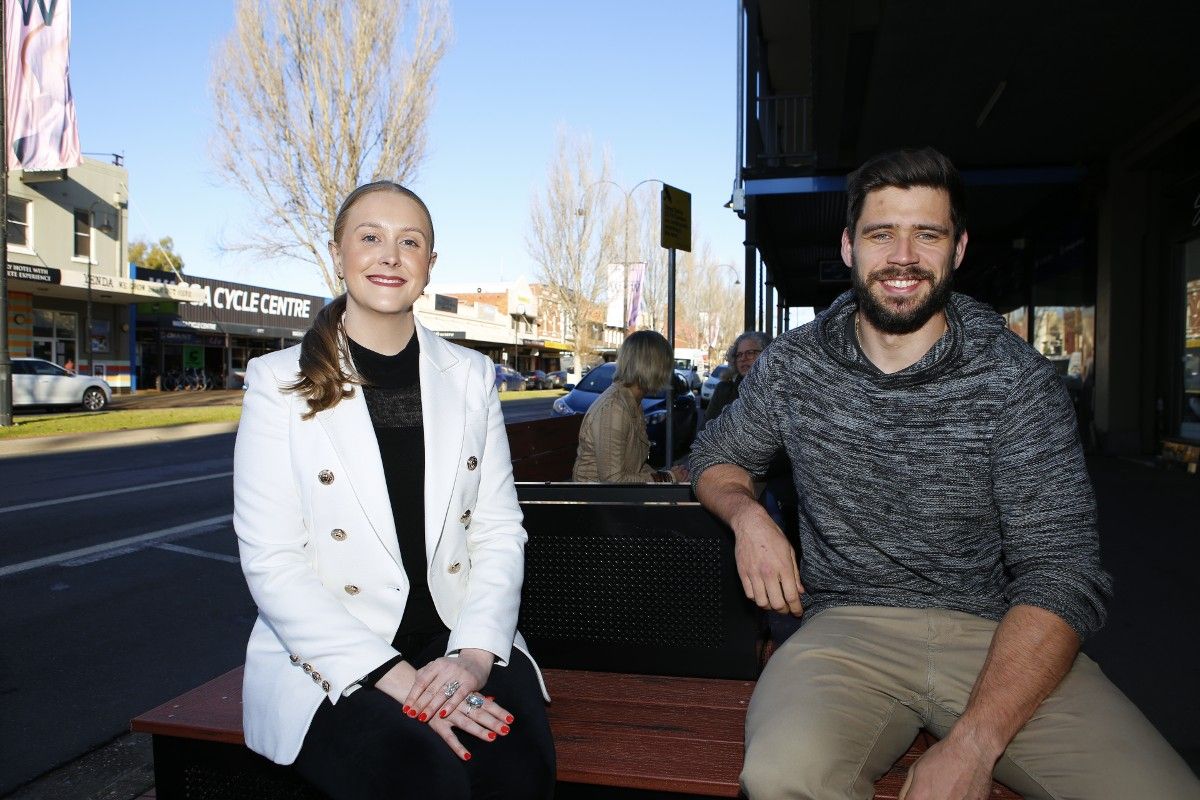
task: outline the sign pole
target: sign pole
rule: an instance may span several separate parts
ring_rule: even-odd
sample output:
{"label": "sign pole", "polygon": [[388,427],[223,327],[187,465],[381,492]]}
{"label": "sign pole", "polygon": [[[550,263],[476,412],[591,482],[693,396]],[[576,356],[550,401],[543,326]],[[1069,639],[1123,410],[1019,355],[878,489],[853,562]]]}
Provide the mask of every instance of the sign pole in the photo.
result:
{"label": "sign pole", "polygon": [[3,45],[0,49],[0,427],[11,427],[13,423],[12,366],[10,355],[8,331],[9,317],[7,270],[8,167],[8,147],[6,77],[7,59],[7,21],[6,16],[7,0],[0,0],[0,41]]}
{"label": "sign pole", "polygon": [[666,420],[665,449],[665,467],[669,469],[673,463],[673,427],[674,385],[675,316],[676,302],[675,296],[676,278],[676,249],[672,248],[668,252],[668,278],[667,337],[672,356],[672,369],[666,392],[667,411]]}
{"label": "sign pole", "polygon": [[668,288],[667,335],[672,357],[671,377],[666,390],[666,432],[665,439],[666,451],[664,461],[665,467],[670,468],[673,462],[674,374],[676,282],[676,251],[680,249],[691,252],[691,194],[664,183],[661,190],[660,237],[661,246],[668,251]]}

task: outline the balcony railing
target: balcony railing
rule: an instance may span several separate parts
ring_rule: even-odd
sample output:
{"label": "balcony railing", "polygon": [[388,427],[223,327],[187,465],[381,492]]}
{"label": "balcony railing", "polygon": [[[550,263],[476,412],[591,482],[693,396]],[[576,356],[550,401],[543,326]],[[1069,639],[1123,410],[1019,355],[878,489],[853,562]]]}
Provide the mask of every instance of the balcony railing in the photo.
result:
{"label": "balcony railing", "polygon": [[812,99],[810,95],[784,94],[758,97],[756,107],[758,126],[762,148],[758,155],[759,164],[765,162],[772,165],[809,163],[815,156],[812,140]]}

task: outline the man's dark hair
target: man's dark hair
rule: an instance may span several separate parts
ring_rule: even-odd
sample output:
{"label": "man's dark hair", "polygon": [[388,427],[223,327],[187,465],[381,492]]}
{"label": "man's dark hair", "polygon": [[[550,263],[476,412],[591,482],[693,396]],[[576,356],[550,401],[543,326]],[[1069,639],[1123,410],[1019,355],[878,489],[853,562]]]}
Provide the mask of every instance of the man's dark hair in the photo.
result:
{"label": "man's dark hair", "polygon": [[887,187],[908,188],[919,186],[948,191],[955,242],[966,230],[965,188],[960,173],[948,158],[930,146],[919,149],[906,148],[874,155],[847,177],[847,227],[852,239],[868,192]]}

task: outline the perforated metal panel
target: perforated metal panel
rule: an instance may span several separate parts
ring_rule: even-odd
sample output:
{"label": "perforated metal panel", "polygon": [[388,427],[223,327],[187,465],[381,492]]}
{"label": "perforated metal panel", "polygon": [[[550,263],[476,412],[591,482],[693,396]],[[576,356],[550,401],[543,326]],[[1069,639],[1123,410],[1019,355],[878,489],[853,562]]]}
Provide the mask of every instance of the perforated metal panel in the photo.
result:
{"label": "perforated metal panel", "polygon": [[[529,541],[526,547],[526,573],[519,627],[541,665],[551,667],[701,677],[756,678],[763,630],[761,612],[744,598],[733,557],[731,532],[695,502],[663,504],[660,492],[649,487],[606,487],[602,501],[579,500],[581,494],[567,486],[560,487],[565,500],[554,501],[554,492],[543,486],[526,490],[518,483]],[[645,496],[650,502],[617,502],[623,496],[635,501]]]}
{"label": "perforated metal panel", "polygon": [[725,641],[724,616],[721,604],[721,544],[717,539],[635,534],[602,536],[562,534],[538,534],[527,549],[525,606],[528,610],[522,632],[528,636],[558,640],[575,640],[640,645],[719,647]]}

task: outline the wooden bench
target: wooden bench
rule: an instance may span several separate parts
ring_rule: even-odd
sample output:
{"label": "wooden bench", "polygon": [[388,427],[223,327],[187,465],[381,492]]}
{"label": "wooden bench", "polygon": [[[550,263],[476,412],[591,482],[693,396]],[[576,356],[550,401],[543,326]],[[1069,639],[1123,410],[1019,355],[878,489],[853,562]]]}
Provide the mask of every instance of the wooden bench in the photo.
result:
{"label": "wooden bench", "polygon": [[[742,763],[744,715],[755,683],[747,681],[630,675],[598,672],[546,669],[545,678],[554,701],[549,707],[549,718],[556,745],[559,781],[564,783],[731,798],[738,796],[738,777]],[[153,735],[157,798],[243,797],[315,800],[321,797],[290,771],[248,751],[243,744],[241,699],[242,671],[240,667],[133,719],[132,730]],[[933,740],[923,733],[908,752],[875,784],[875,800],[896,799],[908,768]],[[1020,799],[997,783],[991,794],[997,800]]]}

